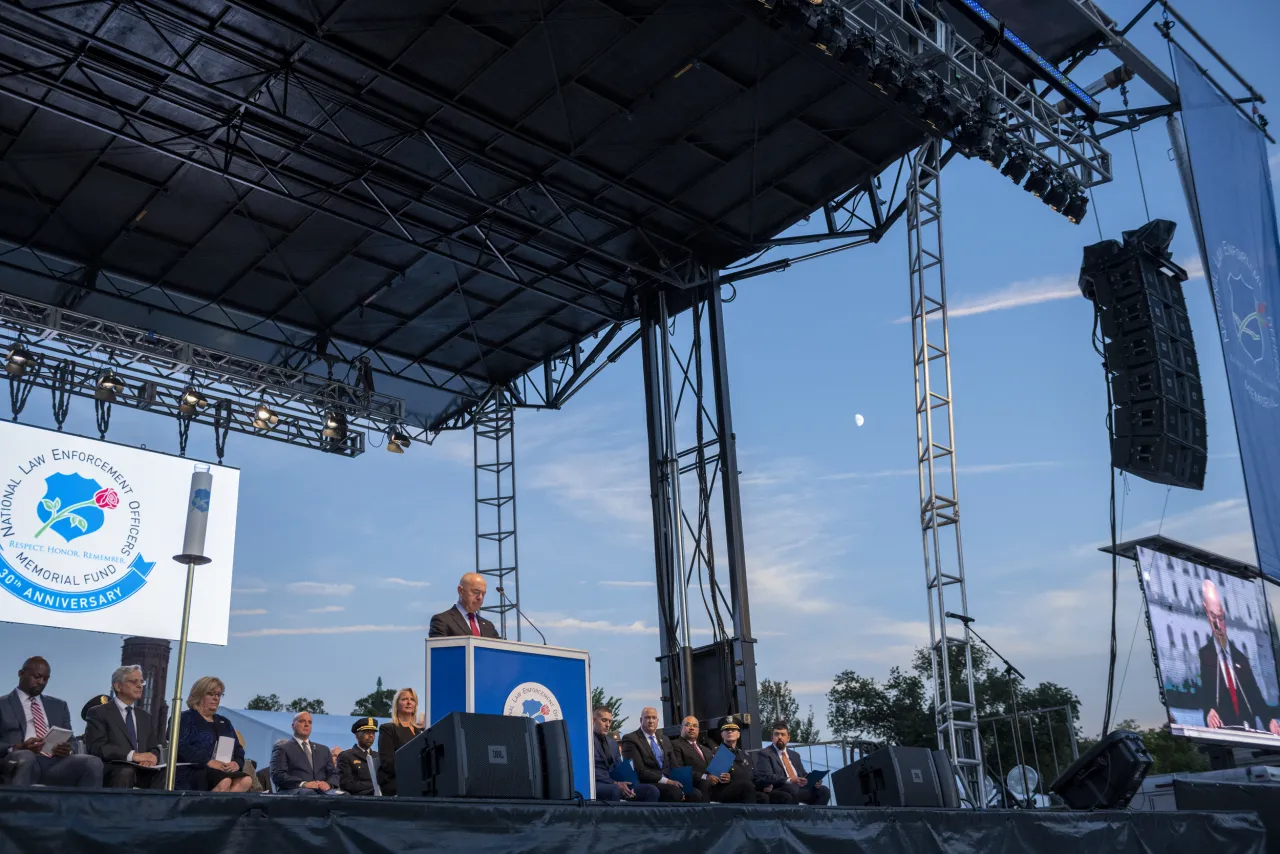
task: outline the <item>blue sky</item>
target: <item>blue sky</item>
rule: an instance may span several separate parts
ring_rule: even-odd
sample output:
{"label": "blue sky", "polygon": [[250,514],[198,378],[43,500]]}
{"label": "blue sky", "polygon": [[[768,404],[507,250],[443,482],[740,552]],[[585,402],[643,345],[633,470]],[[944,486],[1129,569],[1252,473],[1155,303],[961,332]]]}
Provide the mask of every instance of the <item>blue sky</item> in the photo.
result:
{"label": "blue sky", "polygon": [[[826,692],[833,674],[848,667],[881,678],[927,638],[916,485],[905,234],[902,224],[882,242],[743,283],[726,313],[735,424],[740,446],[749,580],[760,678],[788,679],[825,728]],[[1104,375],[1090,343],[1092,309],[1074,288],[1082,247],[1099,239],[1093,215],[1075,227],[983,164],[959,161],[944,176],[957,442],[970,606],[979,628],[1035,682],[1049,679],[1072,687],[1084,700],[1084,730],[1099,729],[1106,668],[1109,560],[1095,550],[1108,536]],[[234,708],[256,693],[317,697],[342,714],[380,677],[391,687],[423,684],[423,639],[429,616],[451,604],[458,575],[474,567],[471,437],[467,431],[396,456],[373,450],[354,461],[232,435],[226,462],[242,469],[230,644],[192,648],[187,673],[222,677]],[[657,698],[656,615],[640,365],[635,352],[609,368],[560,412],[519,413],[517,424],[522,605],[554,644],[591,650],[596,684],[621,697],[631,719]],[[1123,537],[1162,532],[1213,551],[1254,559],[1222,359],[1205,282],[1199,277],[1186,286],[1207,401],[1211,457],[1204,492],[1171,490],[1131,478],[1123,502]],[[116,637],[2,624],[0,643],[12,672],[28,654],[44,654],[53,664],[52,693],[77,703],[103,688],[120,655]],[[1262,92],[1280,98],[1280,78],[1269,41],[1280,28],[1275,4],[1182,2],[1180,8]],[[1119,612],[1120,670],[1128,670],[1116,715],[1155,724],[1163,720],[1131,566],[1122,565]],[[1195,245],[1161,121],[1136,134],[1152,215],[1179,223],[1174,258],[1191,261]],[[1096,191],[1096,212],[1106,238],[1146,222],[1129,137],[1111,139],[1116,181]],[[111,439],[176,452],[176,424],[145,413],[116,411]],[[1164,44],[1145,23],[1132,36],[1161,66],[1168,66]],[[69,429],[93,436],[91,403],[75,399]],[[212,430],[206,425],[192,429],[192,456],[212,456]],[[35,394],[23,421],[49,426],[47,394]],[[1085,84],[1117,64],[1104,56],[1091,59],[1074,77]],[[1124,21],[1141,3],[1108,1],[1106,11]],[[1144,86],[1134,84],[1134,104],[1151,102]],[[1105,108],[1120,108],[1115,92],[1103,96]]]}

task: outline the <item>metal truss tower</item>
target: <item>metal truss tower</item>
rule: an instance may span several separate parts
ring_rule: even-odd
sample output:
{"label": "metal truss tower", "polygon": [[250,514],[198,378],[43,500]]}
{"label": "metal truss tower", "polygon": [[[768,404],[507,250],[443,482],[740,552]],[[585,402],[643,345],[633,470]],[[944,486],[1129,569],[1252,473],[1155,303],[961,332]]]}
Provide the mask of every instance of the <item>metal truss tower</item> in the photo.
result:
{"label": "metal truss tower", "polygon": [[942,140],[930,140],[919,148],[914,158],[908,192],[907,222],[922,540],[930,621],[930,650],[938,740],[966,781],[973,804],[980,807],[984,785],[976,704],[960,524],[943,243],[941,186]]}
{"label": "metal truss tower", "polygon": [[[760,729],[753,638],[751,634],[735,436],[733,432],[719,280],[715,270],[691,269],[696,284],[686,290],[655,290],[641,299],[641,340],[653,508],[663,713],[668,726],[691,714],[711,720],[727,714],[738,714],[755,735]],[[696,596],[703,606],[712,632],[712,643],[694,650],[691,643],[690,604]],[[719,581],[727,569],[729,593],[725,595]]]}
{"label": "metal truss tower", "polygon": [[502,638],[509,638],[508,614],[512,615],[515,640],[522,639],[518,612],[519,596],[514,431],[515,403],[505,387],[494,387],[482,400],[474,415],[473,427],[475,498],[476,571],[487,578],[493,588],[482,611],[492,613]]}

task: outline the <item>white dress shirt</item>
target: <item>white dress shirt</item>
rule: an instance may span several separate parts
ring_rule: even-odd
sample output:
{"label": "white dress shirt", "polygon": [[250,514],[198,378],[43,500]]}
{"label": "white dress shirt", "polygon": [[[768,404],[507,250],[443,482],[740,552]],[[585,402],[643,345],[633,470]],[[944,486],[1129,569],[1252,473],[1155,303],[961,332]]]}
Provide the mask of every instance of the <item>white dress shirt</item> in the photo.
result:
{"label": "white dress shirt", "polygon": [[1232,666],[1233,663],[1229,643],[1225,645],[1219,644],[1215,637],[1214,641],[1220,668],[1230,675],[1231,682],[1235,682],[1235,678]]}

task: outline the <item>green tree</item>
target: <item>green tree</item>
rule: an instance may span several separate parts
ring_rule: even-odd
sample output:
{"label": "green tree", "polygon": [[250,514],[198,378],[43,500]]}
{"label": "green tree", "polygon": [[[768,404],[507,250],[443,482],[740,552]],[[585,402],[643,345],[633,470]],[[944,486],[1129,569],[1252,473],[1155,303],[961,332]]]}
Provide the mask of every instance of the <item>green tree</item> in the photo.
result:
{"label": "green tree", "polygon": [[804,719],[799,716],[799,704],[795,699],[787,681],[779,682],[766,679],[759,684],[758,693],[763,727],[768,728],[778,721],[786,721],[792,742],[798,743],[816,743],[820,737],[820,731],[815,727],[812,706]]}
{"label": "green tree", "polygon": [[382,679],[378,676],[375,690],[370,694],[357,700],[351,714],[354,716],[391,717],[391,706],[395,693],[394,689],[384,689]]}
{"label": "green tree", "polygon": [[606,697],[603,687],[596,687],[592,688],[591,703],[592,710],[600,706],[606,706],[614,716],[610,729],[610,733],[620,732],[627,718],[619,716],[622,702],[621,698],[610,696]]}
{"label": "green tree", "polygon": [[285,710],[293,713],[308,712],[314,715],[320,715],[327,714],[325,709],[323,700],[317,699],[313,700],[302,697],[298,697],[286,705]]}
{"label": "green tree", "polygon": [[246,705],[246,710],[255,710],[279,712],[285,710],[284,705],[276,694],[266,696],[259,694],[250,699]]}

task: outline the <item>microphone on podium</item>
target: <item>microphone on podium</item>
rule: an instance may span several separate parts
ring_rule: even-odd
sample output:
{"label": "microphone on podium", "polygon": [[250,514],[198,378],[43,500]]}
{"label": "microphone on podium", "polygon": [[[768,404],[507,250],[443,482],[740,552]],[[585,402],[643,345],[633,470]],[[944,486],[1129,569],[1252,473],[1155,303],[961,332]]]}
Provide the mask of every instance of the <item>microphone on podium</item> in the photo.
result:
{"label": "microphone on podium", "polygon": [[[548,645],[545,636],[537,627],[520,609],[518,605],[513,600],[512,606],[517,613],[518,618],[523,617],[540,637],[542,641],[543,645]],[[498,586],[496,589],[500,596],[500,601],[505,605],[507,601],[505,598],[505,592],[503,586]]]}

